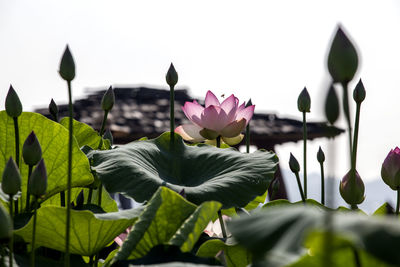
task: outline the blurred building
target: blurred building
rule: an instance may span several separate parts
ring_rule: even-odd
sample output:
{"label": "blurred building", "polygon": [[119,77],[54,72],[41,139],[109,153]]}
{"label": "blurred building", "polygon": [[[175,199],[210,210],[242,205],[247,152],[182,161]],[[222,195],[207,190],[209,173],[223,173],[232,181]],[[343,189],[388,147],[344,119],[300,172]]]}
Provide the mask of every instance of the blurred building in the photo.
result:
{"label": "blurred building", "polygon": [[[109,114],[106,128],[111,130],[116,144],[124,144],[139,139],[143,137],[154,138],[164,132],[169,131],[169,96],[170,92],[166,90],[143,87],[129,88],[118,88],[114,88],[115,98],[115,105]],[[286,118],[281,118],[274,114],[260,113],[255,113],[250,123],[250,143],[258,148],[262,148],[274,151],[275,145],[290,142],[296,142],[303,139],[302,121]],[[100,129],[104,114],[100,105],[105,89],[88,94],[85,98],[74,101],[74,118],[93,127],[95,129]],[[320,138],[324,137],[333,138],[344,131],[323,122],[311,122],[307,123],[308,139]],[[192,101],[193,99],[186,90],[175,90],[175,125],[180,125],[189,122],[185,116],[181,108],[186,101]],[[281,175],[279,167],[276,173],[276,177],[279,182],[279,187],[276,198],[287,198],[285,187]],[[59,117],[68,116],[68,104],[63,105],[59,105]],[[49,117],[50,117],[49,111],[46,107],[35,111]],[[198,100],[199,104],[205,101]],[[244,141],[239,145],[244,144]]]}

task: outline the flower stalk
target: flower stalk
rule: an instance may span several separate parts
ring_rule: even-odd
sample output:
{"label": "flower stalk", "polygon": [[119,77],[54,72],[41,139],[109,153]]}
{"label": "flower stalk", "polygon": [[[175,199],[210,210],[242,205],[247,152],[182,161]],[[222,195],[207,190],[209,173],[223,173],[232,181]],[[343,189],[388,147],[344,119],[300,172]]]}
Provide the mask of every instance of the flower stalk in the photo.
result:
{"label": "flower stalk", "polygon": [[[365,91],[361,78],[353,92],[353,98],[356,103],[356,108],[355,125],[354,129],[353,146],[351,157],[351,179],[350,186],[354,187],[350,190],[354,192],[355,192],[357,188],[354,188],[356,185],[356,172],[357,150],[358,141],[359,125],[360,115],[361,103],[364,101],[365,97]],[[353,209],[357,209],[357,205],[352,203],[351,208]],[[351,130],[349,127],[349,132],[351,132]]]}
{"label": "flower stalk", "polygon": [[353,149],[352,134],[352,128],[349,103],[348,96],[348,84],[349,83],[345,82],[343,84],[342,82],[343,92],[343,100],[342,98],[343,104],[343,109],[344,113],[348,128],[349,148],[350,158],[352,164],[352,153]]}
{"label": "flower stalk", "polygon": [[[219,211],[218,209],[218,213],[219,221],[221,226],[221,230],[223,235],[223,238],[226,239],[227,237],[225,226],[222,215],[221,208]],[[219,148],[220,148],[221,144],[221,136],[218,136],[216,139],[216,147]]]}
{"label": "flower stalk", "polygon": [[32,248],[31,253],[31,264],[30,266],[34,267],[35,265],[35,246],[36,232],[37,214],[37,199],[38,198],[34,197],[33,204],[34,208],[33,223],[32,240],[32,245],[31,243]]}
{"label": "flower stalk", "polygon": [[178,81],[178,74],[175,69],[173,63],[171,63],[166,75],[166,81],[170,88],[170,133],[171,137],[170,138],[171,146],[173,146],[174,142],[175,119],[174,116],[174,88]]}
{"label": "flower stalk", "polygon": [[325,160],[325,156],[323,151],[322,150],[320,146],[319,149],[317,153],[317,159],[320,164],[321,178],[321,204],[325,205],[325,183],[324,172],[324,168],[323,164]]}
{"label": "flower stalk", "polygon": [[75,65],[74,60],[68,46],[67,46],[61,60],[60,65],[59,73],[62,78],[67,82],[69,101],[68,108],[69,106],[69,133],[68,156],[68,167],[67,171],[68,175],[67,182],[67,198],[66,221],[66,232],[65,253],[64,262],[66,267],[70,267],[70,242],[71,206],[71,196],[72,174],[72,153],[73,131],[73,110],[72,97],[71,82],[75,76]]}
{"label": "flower stalk", "polygon": [[[246,127],[245,137],[246,145],[246,153],[250,153],[250,123],[248,123]],[[246,107],[252,106],[253,105],[251,100],[250,98],[246,105]]]}
{"label": "flower stalk", "polygon": [[306,113],[310,111],[311,101],[310,96],[306,88],[304,88],[299,95],[297,103],[299,112],[302,112],[303,118],[303,155],[304,173],[303,177],[304,195],[305,199],[307,199],[307,134]]}
{"label": "flower stalk", "polygon": [[[13,234],[10,235],[9,246],[9,266],[12,267],[13,267]],[[12,226],[14,222],[13,205],[13,195],[10,194],[9,197],[9,208],[12,225],[11,223]]]}

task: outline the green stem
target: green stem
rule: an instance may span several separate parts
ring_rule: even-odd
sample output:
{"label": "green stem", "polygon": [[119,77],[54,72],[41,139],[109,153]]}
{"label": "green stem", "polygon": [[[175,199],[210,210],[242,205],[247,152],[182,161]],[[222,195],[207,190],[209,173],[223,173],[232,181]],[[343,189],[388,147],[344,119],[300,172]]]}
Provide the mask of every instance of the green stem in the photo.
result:
{"label": "green stem", "polygon": [[60,194],[60,203],[61,207],[65,207],[65,191],[61,191]]}
{"label": "green stem", "polygon": [[93,193],[93,189],[91,188],[90,187],[87,201],[87,204],[91,204],[92,197]]}
{"label": "green stem", "polygon": [[174,86],[170,86],[170,130],[171,136],[173,136],[175,127],[174,111]]}
{"label": "green stem", "polygon": [[27,186],[26,199],[26,205],[25,210],[28,211],[30,210],[30,195],[28,190],[29,182],[30,184],[30,179],[32,172],[33,166],[31,165],[29,165],[28,174]]}
{"label": "green stem", "polygon": [[324,171],[323,162],[320,162],[321,176],[321,204],[324,205],[325,205],[325,184]]}
{"label": "green stem", "polygon": [[[9,266],[12,267],[13,265],[13,234],[11,234],[9,242]],[[13,199],[13,195],[9,195],[10,200],[9,201],[9,208],[12,225],[13,225],[14,220],[13,209],[13,203],[14,203]]]}
{"label": "green stem", "polygon": [[15,161],[18,167],[19,167],[19,158],[20,160],[19,151],[19,134],[18,119],[17,117],[13,117],[14,126],[15,134],[15,148],[16,156]]}
{"label": "green stem", "polygon": [[397,200],[396,209],[396,213],[395,213],[398,217],[399,213],[400,205],[400,187],[398,187],[397,192]]}
{"label": "green stem", "polygon": [[303,112],[303,154],[304,172],[304,178],[303,176],[304,182],[304,196],[306,200],[307,198],[307,156],[307,133],[306,116],[306,112]]}
{"label": "green stem", "polygon": [[354,258],[354,262],[356,267],[362,267],[361,261],[359,253],[357,249],[353,247],[352,249],[353,251]]}
{"label": "green stem", "polygon": [[34,217],[33,224],[32,241],[31,259],[31,266],[35,266],[35,245],[36,231],[37,213],[37,199],[35,196],[33,201],[34,209]]}
{"label": "green stem", "polygon": [[102,187],[103,189],[101,182],[98,189],[98,206],[102,207],[101,206],[102,198]]}
{"label": "green stem", "polygon": [[348,127],[349,145],[350,150],[349,151],[350,155],[350,159],[351,161],[352,151],[352,146],[353,148],[352,141],[352,129],[351,124],[350,109],[349,105],[348,88],[348,83],[346,82],[347,83],[342,83],[343,91],[343,108],[344,112]]}
{"label": "green stem", "polygon": [[249,123],[246,127],[246,152],[249,153],[250,151],[250,127]]}
{"label": "green stem", "polygon": [[221,136],[218,136],[216,139],[216,147],[219,148],[220,148],[221,144]]}
{"label": "green stem", "polygon": [[100,140],[97,150],[101,149],[103,142],[103,136],[106,123],[107,119],[107,118],[109,111],[104,111],[104,115],[100,131]]}
{"label": "green stem", "polygon": [[306,198],[305,197],[302,187],[300,180],[299,173],[297,172],[295,172],[295,174],[298,186],[302,201],[305,203]]}
{"label": "green stem", "polygon": [[[17,165],[18,169],[19,167],[20,158],[19,139],[19,130],[18,121],[18,117],[13,117],[14,130],[15,134],[15,161]],[[16,199],[15,202],[14,210],[16,215],[18,214],[18,199]]]}
{"label": "green stem", "polygon": [[218,210],[218,214],[219,220],[220,223],[223,236],[224,240],[225,238],[226,240],[227,236],[225,228],[225,225],[223,219],[221,210]]}
{"label": "green stem", "polygon": [[[359,127],[360,111],[361,103],[357,103],[356,110],[355,124],[353,141],[353,147],[351,157],[351,180],[349,184],[350,185],[352,189],[350,190],[355,193],[356,187],[356,167],[357,153],[358,137]],[[352,204],[352,208],[353,210],[353,206]]]}
{"label": "green stem", "polygon": [[98,252],[95,256],[95,257],[94,261],[93,266],[98,266],[99,258],[99,254]]}
{"label": "green stem", "polygon": [[65,266],[68,267],[70,266],[70,224],[71,220],[70,216],[71,212],[71,195],[72,173],[72,153],[73,131],[73,111],[71,83],[70,81],[67,81],[68,86],[69,104],[69,134],[68,157],[68,166],[67,191],[67,195],[66,226],[66,231],[65,254]]}
{"label": "green stem", "polygon": [[[171,149],[173,149],[175,140],[174,134],[175,126],[174,108],[174,86],[170,86],[170,143]],[[174,163],[175,165],[175,162]]]}
{"label": "green stem", "polygon": [[[223,236],[223,238],[227,239],[227,236],[224,223],[221,210],[218,210],[218,215],[221,228]],[[221,142],[221,136],[218,136],[216,139],[216,147],[219,148],[220,148]]]}

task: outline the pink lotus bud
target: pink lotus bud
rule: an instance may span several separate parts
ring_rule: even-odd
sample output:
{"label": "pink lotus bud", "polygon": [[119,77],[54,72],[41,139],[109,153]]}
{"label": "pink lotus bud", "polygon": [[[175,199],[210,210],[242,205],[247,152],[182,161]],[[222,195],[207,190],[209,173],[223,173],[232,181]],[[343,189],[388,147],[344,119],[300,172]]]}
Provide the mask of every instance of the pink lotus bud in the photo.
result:
{"label": "pink lotus bud", "polygon": [[182,109],[186,116],[193,124],[185,124],[180,126],[175,129],[175,132],[179,134],[187,141],[194,142],[198,142],[206,140],[206,139],[211,140],[221,136],[224,141],[230,145],[234,145],[241,141],[242,139],[241,133],[248,124],[252,117],[254,112],[255,105],[245,106],[245,103],[239,105],[239,101],[233,94],[220,103],[216,96],[210,91],[208,91],[205,100],[205,107],[201,106],[197,101],[190,102],[186,102]]}
{"label": "pink lotus bud", "polygon": [[398,190],[400,187],[400,150],[397,146],[394,150],[392,149],[387,156],[384,161],[382,165],[381,172],[381,176],[384,182],[388,185],[394,190]]}
{"label": "pink lotus bud", "polygon": [[355,186],[352,186],[351,181],[351,170],[341,179],[339,190],[342,197],[347,203],[351,205],[355,205],[359,204],[363,202],[365,198],[364,194],[365,192],[365,187],[363,182],[357,171],[355,171]]}

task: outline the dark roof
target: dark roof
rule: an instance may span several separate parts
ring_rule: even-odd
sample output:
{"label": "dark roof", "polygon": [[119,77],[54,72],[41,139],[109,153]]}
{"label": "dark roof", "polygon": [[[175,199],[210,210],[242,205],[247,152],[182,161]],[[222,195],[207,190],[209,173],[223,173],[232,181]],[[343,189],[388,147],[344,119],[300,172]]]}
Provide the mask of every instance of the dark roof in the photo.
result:
{"label": "dark roof", "polygon": [[[162,133],[169,130],[169,96],[170,92],[166,90],[141,87],[135,88],[114,88],[115,98],[115,104],[108,117],[108,122],[107,127],[110,128],[113,134],[115,143],[126,143],[140,138],[145,136],[151,138],[156,137]],[[274,114],[255,113],[250,124],[251,128],[251,143],[260,148],[265,148],[272,149],[274,145],[292,141],[302,140],[302,122],[297,120],[285,118],[280,118]],[[86,98],[74,101],[74,118],[91,126],[96,129],[100,129],[103,116],[100,103],[105,90],[101,90],[89,94]],[[330,126],[325,123],[307,123],[308,131],[308,138],[313,139],[319,137],[333,137],[343,132],[343,130]],[[188,121],[181,109],[185,102],[194,100],[188,95],[187,90],[175,90],[175,126],[188,122]],[[68,116],[68,105],[59,105],[60,117]],[[50,116],[47,109],[39,109],[36,111],[46,116]]]}

